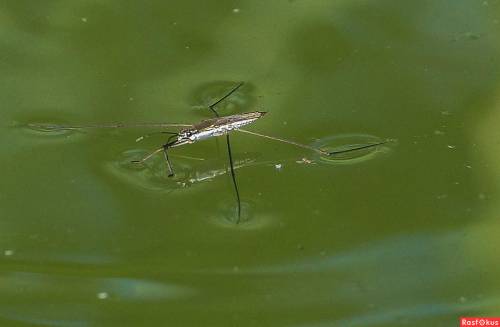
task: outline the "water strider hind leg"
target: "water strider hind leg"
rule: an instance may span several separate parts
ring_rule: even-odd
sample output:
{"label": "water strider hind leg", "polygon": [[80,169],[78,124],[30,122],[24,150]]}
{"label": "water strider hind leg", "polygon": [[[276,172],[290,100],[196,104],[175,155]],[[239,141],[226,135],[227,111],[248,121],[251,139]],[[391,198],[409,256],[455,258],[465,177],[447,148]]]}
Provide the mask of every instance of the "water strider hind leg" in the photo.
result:
{"label": "water strider hind leg", "polygon": [[243,129],[239,128],[241,129],[236,129],[236,131],[252,135],[285,143],[298,147],[307,149],[326,156],[332,156],[344,153],[351,152],[378,146],[391,142],[391,140],[386,140],[378,142],[361,145],[351,148],[342,150],[332,151],[328,151],[321,149],[316,148],[308,145],[285,139],[273,136],[271,136]]}

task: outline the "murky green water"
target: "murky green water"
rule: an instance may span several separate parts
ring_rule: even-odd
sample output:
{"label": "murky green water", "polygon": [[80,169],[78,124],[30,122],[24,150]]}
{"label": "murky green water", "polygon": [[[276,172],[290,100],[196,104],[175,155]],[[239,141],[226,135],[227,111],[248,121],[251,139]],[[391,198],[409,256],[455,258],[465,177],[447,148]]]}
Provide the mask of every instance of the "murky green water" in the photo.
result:
{"label": "murky green water", "polygon": [[[401,326],[456,326],[460,315],[498,315],[500,303],[499,213],[500,159],[500,0],[475,1],[369,1],[165,1],[76,1],[4,1],[0,6],[1,181],[0,186],[0,326]],[[205,106],[240,80],[245,86],[219,107],[222,115],[263,109],[269,113],[248,129],[326,148],[384,139],[398,140],[374,150],[332,160],[293,146],[243,134],[232,134],[233,151],[242,202],[242,223],[234,224],[236,208],[223,138],[178,148],[171,152],[177,176],[169,179],[161,155],[141,167],[129,164],[167,139],[157,135],[136,143],[137,138],[152,130],[130,129],[49,132],[26,128],[27,123],[166,122],[193,123],[212,116]]]}

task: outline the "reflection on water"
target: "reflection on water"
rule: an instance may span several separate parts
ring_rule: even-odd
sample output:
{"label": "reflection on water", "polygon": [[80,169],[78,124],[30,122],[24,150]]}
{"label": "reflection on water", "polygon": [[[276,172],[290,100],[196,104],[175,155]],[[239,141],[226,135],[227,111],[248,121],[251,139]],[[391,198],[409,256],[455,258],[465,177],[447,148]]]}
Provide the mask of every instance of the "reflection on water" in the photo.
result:
{"label": "reflection on water", "polygon": [[[498,296],[469,294],[473,285],[446,291],[447,283],[461,284],[467,276],[457,271],[450,263],[458,262],[471,272],[479,272],[482,268],[475,266],[463,251],[464,231],[457,231],[446,234],[435,234],[407,235],[392,239],[373,242],[341,252],[330,254],[326,251],[306,256],[302,259],[254,267],[238,267],[237,274],[248,281],[249,285],[274,284],[275,291],[270,295],[272,305],[284,308],[309,308],[317,315],[311,314],[307,322],[292,324],[292,326],[377,326],[381,324],[406,324],[425,323],[428,319],[458,316],[465,311],[471,312],[492,309],[500,304]],[[349,314],[343,315],[332,308],[351,305],[352,310]],[[215,272],[229,277],[235,275],[235,267]],[[447,300],[436,301],[432,298],[445,291]],[[255,291],[250,297],[258,298],[259,291]],[[417,270],[420,278],[412,278]],[[263,311],[267,304],[261,303]]]}
{"label": "reflection on water", "polygon": [[61,124],[41,124],[35,123],[31,124],[31,123],[25,126],[27,131],[32,131],[37,134],[39,135],[50,136],[54,135],[55,136],[71,134],[75,132],[75,130],[62,128],[53,128]]}
{"label": "reflection on water", "polygon": [[[106,170],[116,177],[142,189],[158,192],[165,192],[169,193],[174,190],[190,187],[200,183],[210,182],[229,173],[229,168],[226,162],[220,159],[209,158],[207,159],[174,154],[170,154],[171,159],[175,173],[173,177],[168,177],[168,172],[165,159],[161,154],[155,156],[141,164],[133,163],[132,160],[138,160],[146,156],[148,152],[141,149],[131,149],[123,152],[119,158],[106,164]],[[248,158],[239,159],[234,161],[235,172],[242,168],[265,164],[256,162],[255,154],[247,154]]]}
{"label": "reflection on water", "polygon": [[[100,301],[112,302],[124,304],[128,302],[135,305],[143,305],[148,302],[171,301],[184,299],[194,296],[197,292],[192,288],[172,283],[166,283],[154,280],[117,277],[83,277],[76,274],[66,274],[19,272],[2,273],[0,285],[0,291],[4,299],[9,298],[8,302],[3,302],[0,311],[0,319],[19,322],[38,324],[47,324],[53,326],[70,326],[79,325],[79,321],[84,325],[88,325],[89,321],[98,319],[99,314],[90,308],[96,304]],[[31,304],[30,306],[25,305],[27,298]]]}

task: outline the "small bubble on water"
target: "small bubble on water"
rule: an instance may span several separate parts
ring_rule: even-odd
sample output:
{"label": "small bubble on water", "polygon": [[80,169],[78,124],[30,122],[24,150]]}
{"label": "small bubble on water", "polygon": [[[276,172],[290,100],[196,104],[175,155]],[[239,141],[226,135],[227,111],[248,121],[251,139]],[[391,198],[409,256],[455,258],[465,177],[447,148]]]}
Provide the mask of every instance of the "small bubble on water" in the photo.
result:
{"label": "small bubble on water", "polygon": [[466,34],[465,32],[465,37],[470,40],[476,40],[480,39],[481,36],[478,34],[473,33],[471,32],[467,32]]}
{"label": "small bubble on water", "polygon": [[14,251],[10,249],[6,249],[8,250],[4,250],[4,255],[7,256],[12,256],[14,253]]}
{"label": "small bubble on water", "polygon": [[276,164],[275,167],[277,171],[278,169],[278,171],[282,169],[283,165],[282,167],[282,164]]}
{"label": "small bubble on water", "polygon": [[81,20],[82,22],[87,23],[88,19],[86,17],[82,17]]}
{"label": "small bubble on water", "polygon": [[236,14],[240,12],[240,9],[239,8],[235,8],[231,11]]}
{"label": "small bubble on water", "polygon": [[97,293],[97,298],[101,300],[104,300],[109,298],[109,294],[106,292],[101,292]]}
{"label": "small bubble on water", "polygon": [[457,147],[454,145],[448,145],[446,146],[450,149],[454,149]]}

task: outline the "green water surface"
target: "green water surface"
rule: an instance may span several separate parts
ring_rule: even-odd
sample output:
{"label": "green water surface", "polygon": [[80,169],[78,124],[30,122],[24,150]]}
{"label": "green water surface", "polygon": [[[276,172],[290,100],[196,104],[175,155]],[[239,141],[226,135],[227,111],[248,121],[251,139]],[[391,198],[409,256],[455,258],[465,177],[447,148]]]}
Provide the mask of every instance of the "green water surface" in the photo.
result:
{"label": "green water surface", "polygon": [[[500,315],[499,255],[500,213],[500,0],[423,0],[119,1],[115,0],[31,1],[5,0],[0,5],[0,326],[280,326],[303,327],[350,326],[458,326],[458,316]],[[105,122],[160,122],[193,123],[212,116],[206,106],[241,80],[246,84],[218,107],[222,115],[259,110],[269,113],[247,129],[282,137],[317,147],[333,148],[387,139],[395,140],[375,149],[340,158],[323,158],[311,151],[249,135],[234,133],[231,138],[242,205],[242,223],[235,224],[236,202],[230,178],[224,137],[174,149],[171,154],[176,176],[169,179],[161,155],[140,166],[129,164],[165,142],[166,135],[155,135],[136,143],[138,137],[156,129],[73,130],[51,131],[27,127],[31,123],[83,124]]]}

